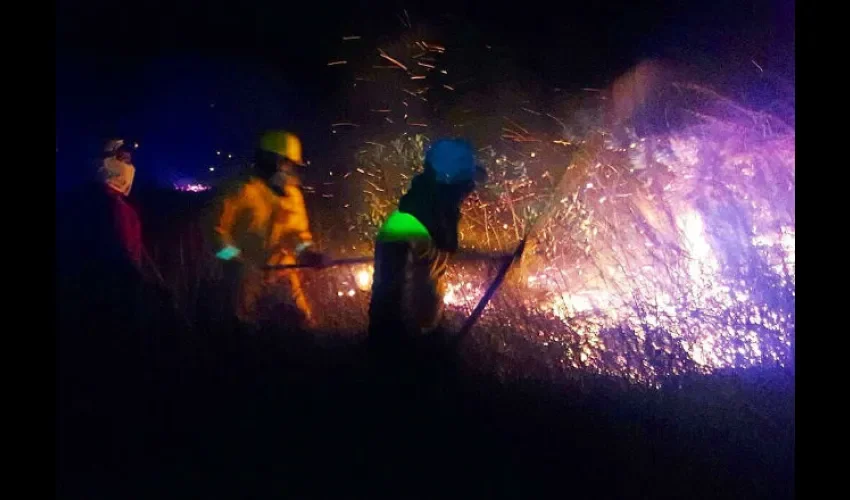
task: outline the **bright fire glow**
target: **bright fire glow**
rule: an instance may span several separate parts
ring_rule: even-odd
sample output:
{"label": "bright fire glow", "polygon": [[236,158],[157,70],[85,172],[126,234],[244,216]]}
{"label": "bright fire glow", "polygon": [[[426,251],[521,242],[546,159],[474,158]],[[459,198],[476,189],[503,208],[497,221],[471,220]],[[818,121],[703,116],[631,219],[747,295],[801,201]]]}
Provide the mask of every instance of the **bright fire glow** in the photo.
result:
{"label": "bright fire glow", "polygon": [[[480,319],[474,335],[496,339],[503,343],[518,339],[541,348],[540,356],[561,367],[619,376],[634,382],[653,384],[665,377],[763,365],[793,366],[795,327],[794,133],[767,137],[764,130],[746,136],[737,128],[707,126],[614,144],[608,133],[598,141],[586,141],[570,165],[555,164],[536,141],[518,147],[538,149],[520,156],[501,149],[494,143],[487,167],[493,172],[490,183],[499,196],[467,201],[460,229],[462,245],[478,250],[508,252],[535,218],[546,213],[545,223],[535,228],[523,259],[499,290]],[[493,267],[454,263],[446,275],[443,299],[449,328],[457,327],[481,299],[494,277]],[[364,198],[372,216],[357,225],[365,240],[374,240],[374,230],[395,206],[399,192],[377,195],[365,183],[380,171],[403,170],[405,159],[387,155],[386,151],[402,151],[416,140],[408,137],[407,142],[394,142],[394,148],[367,149],[359,172],[363,177]],[[354,269],[353,284],[365,292],[372,281],[370,269]],[[518,156],[535,158],[547,171],[533,174]],[[553,172],[565,171],[562,183],[556,183]],[[369,300],[366,292],[355,300]],[[345,281],[338,289],[349,290]]]}
{"label": "bright fire glow", "polygon": [[[790,355],[793,321],[787,312],[774,310],[757,300],[757,295],[743,282],[726,278],[721,271],[720,260],[710,242],[703,217],[696,211],[686,210],[675,218],[683,250],[681,270],[644,266],[629,278],[622,276],[620,282],[601,287],[565,292],[564,270],[551,266],[529,275],[517,284],[505,283],[497,296],[505,298],[498,308],[493,304],[481,320],[482,328],[509,328],[515,333],[534,335],[545,346],[563,345],[566,366],[625,376],[635,382],[650,382],[660,377],[692,370],[709,371],[722,368],[745,367],[767,362],[784,364]],[[492,274],[465,271],[463,267],[452,266],[446,278],[443,302],[447,309],[464,317],[474,308],[491,282]],[[774,266],[776,271],[794,266],[794,233],[790,228],[775,235],[759,237],[753,244],[767,252],[777,252],[784,257]],[[372,265],[354,271],[357,288],[367,292],[372,283]],[[624,333],[643,346],[637,353],[621,352]],[[669,273],[680,273],[685,280],[677,284],[669,282]],[[354,297],[355,290],[339,291],[338,297]],[[517,313],[526,316],[525,322],[516,322]],[[576,350],[570,331],[580,340]],[[650,352],[656,361],[648,362],[645,354]]]}
{"label": "bright fire glow", "polygon": [[178,191],[189,192],[202,192],[212,189],[209,185],[198,183],[187,183],[185,184],[175,184],[174,189]]}
{"label": "bright fire glow", "polygon": [[368,269],[362,269],[356,272],[355,276],[355,280],[358,288],[362,291],[368,291],[371,287],[372,283],[373,269],[370,265]]}

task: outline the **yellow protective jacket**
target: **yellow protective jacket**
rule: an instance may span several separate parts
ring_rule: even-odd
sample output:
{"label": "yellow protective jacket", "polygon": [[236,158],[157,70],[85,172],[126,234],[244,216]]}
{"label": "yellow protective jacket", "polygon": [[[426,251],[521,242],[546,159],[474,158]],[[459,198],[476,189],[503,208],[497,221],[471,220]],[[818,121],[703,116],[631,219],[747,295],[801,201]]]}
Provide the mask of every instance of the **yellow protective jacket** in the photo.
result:
{"label": "yellow protective jacket", "polygon": [[241,250],[241,258],[247,263],[257,266],[281,264],[286,255],[291,256],[296,253],[297,249],[312,244],[313,238],[309,228],[309,222],[303,195],[297,182],[289,182],[284,187],[282,196],[261,179],[254,177],[248,179],[228,189],[217,205],[217,217],[214,224],[213,236],[219,250],[229,244]]}

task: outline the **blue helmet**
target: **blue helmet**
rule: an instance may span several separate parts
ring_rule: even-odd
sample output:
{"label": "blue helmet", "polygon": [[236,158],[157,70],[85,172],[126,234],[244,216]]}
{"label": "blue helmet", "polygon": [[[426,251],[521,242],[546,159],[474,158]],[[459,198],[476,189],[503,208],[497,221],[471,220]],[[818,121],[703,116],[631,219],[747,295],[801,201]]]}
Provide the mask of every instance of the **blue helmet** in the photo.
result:
{"label": "blue helmet", "polygon": [[476,165],[474,149],[468,142],[460,139],[442,139],[433,143],[425,155],[425,163],[431,167],[436,175],[437,182],[443,184],[458,184],[475,181],[480,175],[481,168]]}

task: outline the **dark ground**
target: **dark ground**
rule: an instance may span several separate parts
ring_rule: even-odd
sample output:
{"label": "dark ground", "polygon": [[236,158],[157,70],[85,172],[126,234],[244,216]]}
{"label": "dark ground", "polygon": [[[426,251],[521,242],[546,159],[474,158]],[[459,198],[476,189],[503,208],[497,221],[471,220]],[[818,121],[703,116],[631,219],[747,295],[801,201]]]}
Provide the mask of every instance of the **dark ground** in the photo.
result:
{"label": "dark ground", "polygon": [[304,331],[237,332],[223,325],[192,335],[177,329],[168,314],[120,307],[132,293],[116,286],[103,295],[60,284],[58,341],[57,486],[58,498],[202,498],[359,497],[430,498],[461,495],[477,498],[555,495],[584,498],[791,498],[794,486],[794,374],[780,369],[692,378],[665,390],[637,389],[590,377],[571,383],[506,383],[476,372],[436,342],[395,354],[391,363],[377,363],[362,344],[316,345]]}
{"label": "dark ground", "polygon": [[[683,378],[658,391],[588,375],[569,381],[534,381],[534,367],[514,366],[506,372],[526,374],[526,380],[506,380],[491,373],[469,347],[452,351],[436,340],[393,353],[388,363],[373,357],[357,336],[278,329],[251,333],[227,325],[214,287],[200,286],[195,328],[186,330],[167,304],[168,294],[149,287],[132,287],[132,271],[91,262],[90,250],[104,245],[92,229],[94,219],[80,201],[60,206],[76,207],[78,220],[67,210],[57,216],[60,228],[76,228],[57,234],[57,416],[57,492],[59,498],[200,498],[359,497],[432,498],[460,494],[476,498],[541,496],[545,493],[583,498],[791,498],[794,486],[794,410],[795,376],[792,370],[768,369]],[[197,257],[196,244],[181,244],[190,260]],[[158,226],[148,214],[151,240]],[[185,254],[165,247],[164,254]]]}

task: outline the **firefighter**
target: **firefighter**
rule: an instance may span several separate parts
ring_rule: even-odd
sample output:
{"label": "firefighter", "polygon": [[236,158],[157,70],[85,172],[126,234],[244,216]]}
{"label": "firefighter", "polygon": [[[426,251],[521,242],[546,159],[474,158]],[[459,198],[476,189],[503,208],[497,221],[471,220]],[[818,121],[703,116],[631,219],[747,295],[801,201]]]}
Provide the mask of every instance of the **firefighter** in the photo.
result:
{"label": "firefighter", "polygon": [[236,318],[242,323],[256,325],[262,318],[262,303],[271,298],[270,287],[281,279],[288,280],[293,301],[307,326],[315,325],[315,318],[303,290],[299,273],[295,270],[267,271],[263,267],[270,265],[284,265],[300,263],[319,267],[327,261],[325,256],[313,250],[313,241],[303,196],[296,168],[304,166],[301,143],[296,135],[284,131],[269,131],[262,135],[257,149],[253,171],[225,192],[224,198],[217,205],[217,214],[214,224],[214,235],[217,257],[225,262],[225,274],[231,288],[231,299]]}
{"label": "firefighter", "polygon": [[383,346],[401,340],[408,334],[421,334],[433,330],[440,321],[444,291],[444,276],[449,258],[458,250],[458,228],[461,204],[486,177],[486,172],[476,164],[473,147],[465,141],[457,139],[443,139],[434,143],[426,153],[423,171],[412,180],[411,187],[400,200],[397,210],[391,214],[380,229],[376,239],[375,266],[369,314],[370,341]]}
{"label": "firefighter", "polygon": [[103,290],[103,298],[114,298],[116,289],[129,290],[142,283],[144,275],[143,258],[144,254],[141,223],[137,211],[127,200],[135,177],[135,168],[132,163],[132,149],[123,140],[115,139],[107,142],[95,168],[96,176],[79,192],[57,203],[57,269],[64,285],[68,285],[68,295],[75,298],[95,298],[94,290]]}
{"label": "firefighter", "polygon": [[126,200],[130,193],[135,177],[135,168],[132,162],[132,153],[134,148],[121,139],[109,140],[104,149],[104,157],[99,169],[100,177],[103,183],[115,229],[125,257],[138,269],[142,269],[143,246],[141,224],[139,217],[136,211]]}

